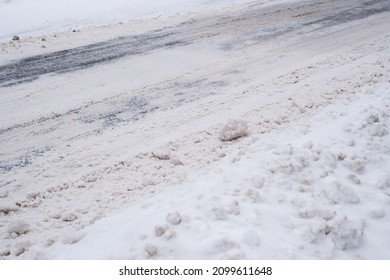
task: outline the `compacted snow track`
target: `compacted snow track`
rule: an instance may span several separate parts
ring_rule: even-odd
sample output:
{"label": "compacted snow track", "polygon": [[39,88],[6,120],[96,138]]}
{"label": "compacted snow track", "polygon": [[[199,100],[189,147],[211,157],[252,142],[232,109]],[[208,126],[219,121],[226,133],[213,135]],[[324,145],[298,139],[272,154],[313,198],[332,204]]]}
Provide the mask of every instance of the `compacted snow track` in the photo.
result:
{"label": "compacted snow track", "polygon": [[45,74],[69,72],[92,67],[97,64],[110,62],[128,56],[140,55],[145,53],[163,48],[173,48],[186,44],[199,44],[204,40],[208,40],[212,37],[228,39],[232,40],[223,47],[227,49],[234,46],[238,47],[248,41],[256,42],[270,39],[300,29],[304,32],[326,28],[371,16],[380,13],[390,11],[390,4],[387,0],[375,1],[300,1],[268,7],[259,7],[254,4],[242,12],[223,15],[183,23],[178,26],[168,27],[137,36],[123,36],[106,41],[71,49],[26,58],[4,65],[0,65],[0,86],[11,86],[19,83],[31,81]]}

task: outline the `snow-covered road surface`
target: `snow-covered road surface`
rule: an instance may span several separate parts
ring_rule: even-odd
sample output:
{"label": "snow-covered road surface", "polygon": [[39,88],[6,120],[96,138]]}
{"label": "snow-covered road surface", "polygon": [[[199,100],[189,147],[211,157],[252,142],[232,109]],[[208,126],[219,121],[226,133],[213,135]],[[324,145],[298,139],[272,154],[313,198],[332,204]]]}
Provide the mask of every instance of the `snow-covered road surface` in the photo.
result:
{"label": "snow-covered road surface", "polygon": [[[389,161],[389,93],[390,32],[388,28],[390,4],[386,1],[277,1],[266,5],[253,3],[211,13],[203,12],[157,20],[147,20],[28,38],[1,45],[0,86],[1,121],[0,132],[0,258],[388,258],[390,194]],[[248,136],[226,143],[218,138],[220,128],[231,118],[245,120],[249,125]]]}
{"label": "snow-covered road surface", "polygon": [[[298,30],[301,35],[346,23],[378,14],[390,11],[390,3],[385,0],[379,1],[339,1],[335,3],[331,1],[318,2],[318,1],[295,2],[264,7],[254,4],[240,12],[236,11],[220,15],[214,15],[204,18],[183,22],[176,26],[169,26],[143,34],[132,36],[123,36],[105,41],[79,47],[26,58],[0,66],[0,86],[10,86],[20,83],[34,80],[45,74],[70,72],[91,67],[98,64],[110,62],[129,56],[138,56],[149,52],[167,48],[176,48],[182,45],[194,44],[198,45],[205,41],[209,44],[214,44],[225,51],[235,48],[240,48],[249,43],[259,43],[292,32],[295,36]],[[294,37],[299,40],[300,35]]]}

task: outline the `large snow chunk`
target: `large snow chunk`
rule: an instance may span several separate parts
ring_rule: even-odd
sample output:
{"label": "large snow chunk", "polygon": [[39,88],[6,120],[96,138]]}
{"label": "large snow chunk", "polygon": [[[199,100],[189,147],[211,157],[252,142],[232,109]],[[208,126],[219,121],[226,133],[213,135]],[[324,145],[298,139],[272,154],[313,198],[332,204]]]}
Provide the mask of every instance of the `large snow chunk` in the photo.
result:
{"label": "large snow chunk", "polygon": [[247,135],[248,131],[248,125],[246,121],[240,120],[230,120],[220,131],[219,135],[219,139],[223,141],[230,141]]}

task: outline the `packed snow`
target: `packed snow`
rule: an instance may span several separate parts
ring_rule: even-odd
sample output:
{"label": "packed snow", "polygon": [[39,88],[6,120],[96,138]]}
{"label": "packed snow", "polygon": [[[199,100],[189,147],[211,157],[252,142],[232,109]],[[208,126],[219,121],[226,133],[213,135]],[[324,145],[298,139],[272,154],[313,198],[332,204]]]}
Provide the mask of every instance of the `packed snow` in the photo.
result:
{"label": "packed snow", "polygon": [[[226,27],[217,21],[237,12],[237,21],[257,4],[266,5],[275,15],[275,25],[285,18],[282,4],[296,1],[143,1],[103,1],[94,9],[89,9],[91,2],[59,1],[58,5],[45,0],[0,1],[0,37],[8,40],[0,44],[1,66],[18,59],[77,47],[130,34],[136,35],[173,26],[191,39],[190,43],[151,51],[78,71],[43,75],[36,80],[0,88],[0,259],[390,259],[390,249],[390,53],[389,12],[320,29],[318,23],[280,34],[265,41],[262,31],[252,34],[257,17],[240,25],[248,31],[243,35],[226,23]],[[25,12],[39,8],[36,3],[44,5],[50,11],[45,19],[29,12],[31,23],[13,23],[12,15],[23,6]],[[125,22],[103,26],[99,24],[121,20]],[[81,25],[80,32],[65,29]],[[18,41],[10,39],[14,34],[22,35]],[[136,6],[130,17],[125,13]]]}
{"label": "packed snow", "polygon": [[0,40],[17,35],[43,34],[54,31],[78,28],[90,25],[101,25],[111,23],[133,20],[138,20],[173,16],[179,14],[189,14],[192,12],[219,9],[233,5],[249,2],[250,0],[170,0],[101,0],[85,0],[81,1],[75,0],[2,0],[0,3]]}

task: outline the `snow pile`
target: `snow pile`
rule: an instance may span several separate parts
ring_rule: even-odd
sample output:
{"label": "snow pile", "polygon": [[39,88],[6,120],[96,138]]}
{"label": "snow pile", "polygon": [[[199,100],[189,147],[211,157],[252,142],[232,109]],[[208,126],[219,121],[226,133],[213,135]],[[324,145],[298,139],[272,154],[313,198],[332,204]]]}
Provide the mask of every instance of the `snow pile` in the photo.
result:
{"label": "snow pile", "polygon": [[[387,172],[390,168],[390,137],[388,130],[390,123],[390,87],[386,85],[376,85],[375,90],[362,90],[357,94],[361,97],[351,102],[342,102],[325,109],[310,120],[303,121],[295,126],[273,134],[267,139],[260,139],[240,148],[233,154],[228,155],[208,177],[201,181],[179,185],[138,202],[123,212],[101,220],[81,232],[86,236],[74,244],[56,244],[47,248],[31,247],[30,256],[37,252],[47,258],[74,258],[187,259],[304,259],[363,258],[386,259],[390,257],[389,249],[390,178]],[[236,160],[238,154],[247,156]]]}

